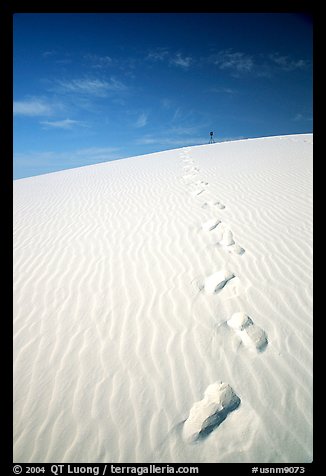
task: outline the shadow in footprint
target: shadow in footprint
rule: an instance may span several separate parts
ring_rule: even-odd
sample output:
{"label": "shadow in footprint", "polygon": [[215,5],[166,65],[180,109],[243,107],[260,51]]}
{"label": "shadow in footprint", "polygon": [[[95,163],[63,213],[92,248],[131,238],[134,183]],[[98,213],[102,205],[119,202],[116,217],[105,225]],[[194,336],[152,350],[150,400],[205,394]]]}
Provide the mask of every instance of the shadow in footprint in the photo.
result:
{"label": "shadow in footprint", "polygon": [[232,231],[227,228],[223,231],[222,237],[217,243],[217,245],[221,246],[225,249],[230,253],[234,253],[240,255],[244,254],[245,253],[245,249],[235,243]]}
{"label": "shadow in footprint", "polygon": [[209,385],[204,393],[204,397],[202,400],[195,402],[191,409],[188,417],[183,426],[183,437],[186,442],[193,443],[204,439],[224,421],[230,412],[236,409],[239,405],[241,401],[229,384],[221,382],[216,382],[216,383]]}
{"label": "shadow in footprint", "polygon": [[259,352],[263,352],[266,348],[268,344],[268,338],[266,332],[255,324],[251,318],[247,314],[243,312],[238,312],[233,314],[231,318],[227,322],[228,325],[240,338],[243,344],[250,349]]}
{"label": "shadow in footprint", "polygon": [[215,294],[217,293],[224,288],[227,283],[234,278],[235,278],[235,274],[227,270],[224,270],[214,273],[206,278],[204,282],[204,291],[208,294]]}
{"label": "shadow in footprint", "polygon": [[221,222],[221,220],[217,218],[213,218],[207,221],[202,224],[202,229],[205,231],[211,231],[217,227]]}
{"label": "shadow in footprint", "polygon": [[233,411],[239,406],[241,401],[239,397],[236,397],[235,401],[227,408],[225,408],[214,415],[211,416],[211,421],[207,427],[201,431],[200,432],[198,436],[198,441],[200,441],[206,439],[227,417],[229,413]]}

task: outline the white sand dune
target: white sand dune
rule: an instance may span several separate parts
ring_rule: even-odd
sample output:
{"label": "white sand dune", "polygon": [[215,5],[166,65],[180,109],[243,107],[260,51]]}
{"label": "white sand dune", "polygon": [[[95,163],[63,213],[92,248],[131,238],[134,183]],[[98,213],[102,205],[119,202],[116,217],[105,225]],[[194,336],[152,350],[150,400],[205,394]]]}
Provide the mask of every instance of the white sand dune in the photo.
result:
{"label": "white sand dune", "polygon": [[[166,463],[234,462],[295,463],[312,462],[312,133],[193,146],[14,181],[14,462],[161,462]],[[183,439],[184,425],[195,403],[201,401],[206,389],[218,381],[230,387],[241,403],[225,415],[213,429],[192,444]],[[250,317],[249,341],[242,339],[244,329],[234,329],[227,323],[237,312]],[[266,337],[265,347],[253,352],[247,342],[257,344],[257,333]]]}

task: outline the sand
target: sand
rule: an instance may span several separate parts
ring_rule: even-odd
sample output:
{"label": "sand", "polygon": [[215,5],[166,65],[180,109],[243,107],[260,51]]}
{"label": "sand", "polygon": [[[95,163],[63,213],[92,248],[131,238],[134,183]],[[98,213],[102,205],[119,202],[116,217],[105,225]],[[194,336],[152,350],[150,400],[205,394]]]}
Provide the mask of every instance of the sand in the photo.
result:
{"label": "sand", "polygon": [[[14,181],[14,462],[200,463],[211,462],[303,463],[312,461],[312,141],[312,133],[242,140],[188,147],[58,172]],[[184,435],[194,403],[204,401],[207,388],[220,388],[222,382],[237,396],[239,404],[219,418],[217,412],[223,411],[223,399],[217,396],[206,413],[213,422],[209,429],[190,443]],[[196,416],[196,428],[206,428],[208,423]],[[264,345],[256,344],[264,336]]]}

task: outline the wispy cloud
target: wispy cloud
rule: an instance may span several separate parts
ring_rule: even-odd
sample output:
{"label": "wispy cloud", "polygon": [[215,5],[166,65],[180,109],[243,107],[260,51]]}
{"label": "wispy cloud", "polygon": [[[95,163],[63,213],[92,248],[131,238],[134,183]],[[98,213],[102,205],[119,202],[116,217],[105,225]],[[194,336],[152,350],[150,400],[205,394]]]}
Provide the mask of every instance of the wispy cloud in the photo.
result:
{"label": "wispy cloud", "polygon": [[200,136],[189,136],[185,138],[179,137],[159,137],[149,134],[143,136],[136,139],[135,143],[138,145],[156,145],[157,147],[164,146],[169,146],[174,147],[191,145],[202,144],[208,142],[204,137]]}
{"label": "wispy cloud", "polygon": [[79,126],[86,127],[86,125],[83,121],[73,120],[72,120],[68,118],[64,120],[52,121],[41,121],[41,124],[47,129],[64,129],[68,130],[74,128],[72,127]]}
{"label": "wispy cloud", "polygon": [[171,109],[173,105],[173,101],[171,99],[167,98],[162,98],[160,101],[161,107],[166,110],[167,110]]}
{"label": "wispy cloud", "polygon": [[293,121],[298,122],[311,122],[313,119],[313,117],[308,115],[303,115],[305,114],[298,113],[293,117]]}
{"label": "wispy cloud", "polygon": [[48,58],[56,55],[58,53],[54,50],[47,50],[49,51],[45,51],[40,55],[44,58]]}
{"label": "wispy cloud", "polygon": [[169,64],[175,65],[181,67],[185,69],[188,69],[192,63],[193,62],[193,58],[189,56],[182,56],[182,54],[181,53],[177,53],[177,54],[171,57],[170,58],[169,62],[171,63]]}
{"label": "wispy cloud", "polygon": [[99,69],[104,69],[112,66],[113,60],[110,56],[106,55],[107,56],[101,56],[94,54],[88,54],[84,56],[84,59],[88,61],[91,65],[92,68]]}
{"label": "wispy cloud", "polygon": [[147,125],[148,119],[148,115],[145,113],[141,113],[137,119],[136,124],[135,122],[135,127],[140,128],[145,127],[143,126]]}
{"label": "wispy cloud", "polygon": [[251,55],[241,52],[235,52],[230,49],[226,49],[213,54],[208,57],[208,61],[217,66],[222,70],[228,70],[234,73],[246,73],[252,71],[254,65],[254,61]]}
{"label": "wispy cloud", "polygon": [[29,116],[31,117],[36,116],[47,116],[52,115],[54,111],[54,107],[50,103],[43,99],[37,98],[32,98],[26,100],[18,101],[14,101],[13,108],[14,115]]}
{"label": "wispy cloud", "polygon": [[24,167],[26,170],[30,170],[33,174],[33,170],[41,168],[43,170],[47,169],[49,171],[71,168],[77,166],[81,166],[94,164],[118,159],[122,156],[119,153],[120,148],[110,147],[92,147],[88,148],[77,149],[65,152],[49,151],[31,151],[24,153],[15,153],[14,159],[14,163]]}
{"label": "wispy cloud", "polygon": [[139,145],[154,145],[158,147],[163,146],[169,146],[174,147],[206,143],[209,139],[201,135],[201,132],[203,128],[203,124],[193,124],[188,119],[185,123],[180,124],[180,122],[174,125],[173,124],[167,127],[155,134],[150,133],[140,136],[136,139],[135,143]]}
{"label": "wispy cloud", "polygon": [[198,128],[201,126],[197,124],[198,125],[196,125],[174,126],[168,129],[167,132],[170,136],[174,137],[177,136],[179,137],[192,136],[196,135],[198,132]]}
{"label": "wispy cloud", "polygon": [[[285,71],[291,71],[299,69],[305,69],[310,63],[303,59],[294,59],[289,56],[279,54],[278,52],[268,55],[264,54],[258,55],[253,55],[243,51],[236,51],[231,48],[215,51],[210,54],[199,57],[191,55],[187,55],[180,51],[175,51],[165,47],[160,47],[150,50],[144,60],[150,62],[164,62],[169,66],[178,67],[188,71],[191,68],[202,68],[208,65],[217,67],[222,71],[227,72],[233,76],[238,77],[244,74],[254,74],[258,77],[271,77],[274,66]],[[230,92],[226,87],[224,91],[220,90],[219,92]]]}
{"label": "wispy cloud", "polygon": [[182,132],[186,128],[193,127],[194,123],[197,130],[199,126],[199,117],[198,112],[192,109],[186,108],[180,106],[176,106],[174,110],[173,114],[171,118],[171,123],[174,131],[176,128],[182,128]]}
{"label": "wispy cloud", "polygon": [[149,52],[145,58],[146,60],[154,62],[165,62],[171,66],[175,66],[180,67],[184,69],[188,69],[194,62],[194,58],[190,56],[186,56],[179,52],[174,52],[167,48],[163,47],[159,47],[149,51]]}
{"label": "wispy cloud", "polygon": [[209,92],[224,94],[232,94],[230,95],[237,93],[237,90],[231,88],[225,87],[213,87],[209,89]]}
{"label": "wispy cloud", "polygon": [[308,65],[307,61],[303,60],[304,59],[295,60],[291,58],[288,56],[281,55],[278,53],[274,53],[269,56],[269,58],[272,62],[283,70],[286,71],[292,71],[298,69],[303,69],[307,67]]}
{"label": "wispy cloud", "polygon": [[167,48],[162,47],[158,47],[150,50],[145,58],[147,60],[156,62],[157,61],[164,61],[169,56],[169,52]]}
{"label": "wispy cloud", "polygon": [[121,82],[113,77],[111,77],[109,81],[95,78],[84,78],[69,80],[57,80],[55,88],[62,93],[71,93],[84,95],[88,95],[98,97],[105,97],[111,92],[115,92],[124,91],[128,88]]}
{"label": "wispy cloud", "polygon": [[56,64],[68,64],[72,62],[71,54],[70,53],[66,51],[63,55],[63,57],[62,57],[58,55],[62,55],[57,51],[53,49],[52,50],[48,50],[41,53],[41,56],[44,60],[53,62]]}
{"label": "wispy cloud", "polygon": [[183,111],[181,107],[177,107],[174,111],[173,117],[172,118],[172,122],[178,121],[182,119],[183,117]]}
{"label": "wispy cloud", "polygon": [[88,161],[95,163],[103,161],[108,161],[113,160],[119,158],[118,152],[120,149],[116,147],[92,147],[88,148],[84,148],[76,150],[72,152],[72,161],[79,161],[81,157]]}

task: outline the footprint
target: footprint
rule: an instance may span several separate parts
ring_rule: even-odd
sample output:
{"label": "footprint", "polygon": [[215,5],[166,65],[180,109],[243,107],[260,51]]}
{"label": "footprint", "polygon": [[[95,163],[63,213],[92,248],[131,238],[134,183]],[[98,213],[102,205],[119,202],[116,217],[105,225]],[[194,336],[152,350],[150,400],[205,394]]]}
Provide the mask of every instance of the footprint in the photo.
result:
{"label": "footprint", "polygon": [[231,246],[228,249],[229,252],[235,253],[239,255],[241,255],[245,253],[245,249],[240,246],[241,245],[235,244]]}
{"label": "footprint", "polygon": [[199,169],[197,167],[193,166],[187,166],[189,165],[183,167],[185,171],[186,172],[190,173],[191,172],[197,172],[195,173],[199,172]]}
{"label": "footprint", "polygon": [[221,245],[226,246],[230,246],[234,244],[235,244],[235,242],[233,238],[233,234],[231,230],[227,229],[223,232],[223,236],[221,241],[220,242]]}
{"label": "footprint", "polygon": [[193,183],[197,185],[201,185],[205,186],[209,185],[209,183],[203,180],[198,180]]}
{"label": "footprint", "polygon": [[214,294],[216,293],[224,287],[227,283],[229,281],[234,278],[236,278],[234,274],[226,270],[222,270],[214,273],[206,278],[204,284],[204,289],[207,294]]}
{"label": "footprint", "polygon": [[190,193],[194,196],[197,196],[201,194],[201,193],[205,191],[205,189],[197,189],[193,191]]}
{"label": "footprint", "polygon": [[221,220],[214,218],[213,218],[202,224],[202,229],[206,231],[210,231],[217,227],[221,222]]}
{"label": "footprint", "polygon": [[227,249],[228,252],[236,253],[237,254],[242,255],[245,251],[242,247],[235,243],[234,239],[233,238],[233,234],[231,230],[229,229],[225,229],[227,230],[224,230],[222,238],[219,244],[223,246]]}
{"label": "footprint", "polygon": [[183,437],[186,442],[191,443],[205,438],[223,422],[227,418],[228,414],[234,410],[239,406],[241,401],[229,384],[221,382],[217,382],[208,386],[204,393],[204,398],[193,405],[191,409],[188,417],[183,426]]}
{"label": "footprint", "polygon": [[250,349],[256,351],[261,352],[265,349],[268,344],[267,336],[264,330],[259,327],[255,325],[251,318],[246,314],[242,312],[236,312],[227,322],[228,326],[233,329],[240,338],[244,345]]}
{"label": "footprint", "polygon": [[225,205],[220,202],[212,200],[205,202],[202,206],[202,208],[215,207],[219,208],[220,209],[224,209],[225,207]]}

